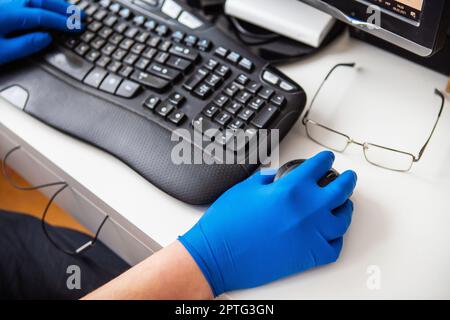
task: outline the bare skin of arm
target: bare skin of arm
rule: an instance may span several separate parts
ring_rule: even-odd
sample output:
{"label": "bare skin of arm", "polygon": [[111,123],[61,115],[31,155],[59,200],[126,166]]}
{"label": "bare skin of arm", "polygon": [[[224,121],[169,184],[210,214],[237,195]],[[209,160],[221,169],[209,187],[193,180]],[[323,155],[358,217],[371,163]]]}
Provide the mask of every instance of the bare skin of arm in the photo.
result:
{"label": "bare skin of arm", "polygon": [[151,300],[166,299],[170,300],[181,299],[204,300],[213,298],[213,294],[209,285],[196,263],[180,242],[177,241],[161,250],[126,272],[83,298],[87,300],[115,300],[136,300],[147,299]]}

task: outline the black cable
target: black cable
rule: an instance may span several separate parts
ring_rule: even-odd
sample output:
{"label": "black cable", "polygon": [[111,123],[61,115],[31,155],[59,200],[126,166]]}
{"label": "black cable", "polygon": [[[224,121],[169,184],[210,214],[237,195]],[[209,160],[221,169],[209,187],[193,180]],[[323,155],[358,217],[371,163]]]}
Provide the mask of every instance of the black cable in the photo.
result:
{"label": "black cable", "polygon": [[89,241],[74,251],[70,251],[60,247],[54,240],[50,235],[48,231],[46,222],[45,221],[47,215],[50,208],[57,196],[69,186],[67,182],[57,182],[45,184],[29,187],[25,187],[17,185],[7,171],[7,161],[10,156],[16,151],[20,149],[20,145],[7,152],[3,158],[2,163],[2,172],[4,176],[7,180],[15,189],[23,191],[31,191],[56,186],[61,186],[50,198],[46,205],[41,217],[41,225],[44,233],[49,242],[56,248],[62,252],[66,254],[71,256],[78,255],[94,246],[98,239],[99,234],[109,217],[108,215],[104,218],[96,232],[94,237]]}

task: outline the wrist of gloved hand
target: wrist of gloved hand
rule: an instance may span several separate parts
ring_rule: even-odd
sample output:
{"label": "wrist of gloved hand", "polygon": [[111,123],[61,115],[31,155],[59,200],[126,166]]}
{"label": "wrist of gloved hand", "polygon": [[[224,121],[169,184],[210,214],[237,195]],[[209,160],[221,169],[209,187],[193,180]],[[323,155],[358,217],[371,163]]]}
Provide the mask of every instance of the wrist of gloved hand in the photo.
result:
{"label": "wrist of gloved hand", "polygon": [[345,172],[323,189],[316,183],[332,166],[334,155],[329,152],[323,152],[310,159],[283,178],[273,182],[275,173],[263,173],[259,172],[226,192],[212,205],[194,227],[179,239],[194,259],[208,281],[215,295],[234,290],[255,287],[315,267],[336,261],[342,248],[343,238],[350,224],[354,205],[349,199],[356,185],[356,174],[351,171]]}

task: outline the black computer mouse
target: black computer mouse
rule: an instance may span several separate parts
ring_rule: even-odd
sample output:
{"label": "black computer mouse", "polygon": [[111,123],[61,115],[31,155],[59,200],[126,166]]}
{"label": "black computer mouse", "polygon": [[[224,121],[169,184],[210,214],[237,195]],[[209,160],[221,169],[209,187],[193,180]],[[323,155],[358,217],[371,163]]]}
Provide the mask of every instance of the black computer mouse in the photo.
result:
{"label": "black computer mouse", "polygon": [[[274,179],[274,182],[290,173],[293,170],[299,166],[304,162],[307,161],[304,159],[297,159],[299,160],[295,160],[288,162],[281,167],[279,169]],[[326,175],[319,179],[318,184],[321,188],[326,186],[333,181],[339,176],[339,172],[334,169],[330,169],[326,174]]]}

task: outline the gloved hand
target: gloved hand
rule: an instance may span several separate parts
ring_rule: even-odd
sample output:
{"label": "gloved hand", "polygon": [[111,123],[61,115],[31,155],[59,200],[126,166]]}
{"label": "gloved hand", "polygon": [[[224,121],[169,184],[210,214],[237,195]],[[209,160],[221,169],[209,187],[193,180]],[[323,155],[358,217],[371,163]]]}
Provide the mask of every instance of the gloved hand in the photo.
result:
{"label": "gloved hand", "polygon": [[[0,65],[31,55],[45,48],[51,43],[52,39],[48,32],[38,31],[32,32],[31,29],[53,29],[63,31],[77,31],[75,30],[68,30],[67,25],[67,17],[68,19],[67,8],[71,5],[62,0],[0,0]],[[29,32],[19,36],[11,37],[11,34],[18,32]]]}
{"label": "gloved hand", "polygon": [[352,171],[346,171],[326,187],[322,188],[317,185],[317,181],[331,168],[334,160],[334,154],[330,152],[322,152],[307,161],[287,175],[273,183],[275,173],[264,175],[259,172],[226,192],[211,206],[196,225],[179,239],[197,263],[211,287],[215,296],[227,291],[255,287],[315,267],[336,261],[343,245],[343,236],[349,227],[354,206],[349,199],[356,185],[356,174]]}

